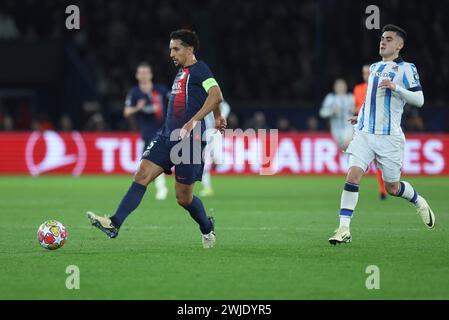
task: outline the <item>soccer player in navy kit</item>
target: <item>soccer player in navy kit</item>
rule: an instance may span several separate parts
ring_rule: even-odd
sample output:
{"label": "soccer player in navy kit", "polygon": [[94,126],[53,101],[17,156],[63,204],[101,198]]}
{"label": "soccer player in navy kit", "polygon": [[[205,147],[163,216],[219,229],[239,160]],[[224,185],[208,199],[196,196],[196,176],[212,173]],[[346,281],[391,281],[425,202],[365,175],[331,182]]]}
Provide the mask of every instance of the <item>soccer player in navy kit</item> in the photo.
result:
{"label": "soccer player in navy kit", "polygon": [[[129,92],[126,98],[125,107],[123,113],[125,118],[135,116],[137,120],[142,139],[146,148],[150,143],[151,139],[155,137],[157,132],[163,124],[165,111],[164,107],[167,103],[168,89],[162,85],[153,83],[153,74],[151,66],[146,62],[141,62],[138,66],[136,72],[136,78],[138,81],[138,85],[134,86]],[[155,179],[156,195],[157,200],[165,200],[168,192],[165,181],[165,175],[163,173]]]}
{"label": "soccer player in navy kit", "polygon": [[[214,219],[207,216],[203,205],[200,199],[193,195],[194,183],[201,180],[205,161],[200,153],[200,163],[189,161],[177,164],[171,152],[173,147],[186,143],[195,144],[194,139],[201,139],[200,135],[192,135],[192,131],[201,130],[201,135],[205,129],[204,117],[213,111],[215,119],[215,127],[223,133],[226,126],[226,120],[221,116],[219,104],[223,101],[221,90],[208,67],[205,63],[196,59],[195,53],[199,47],[199,40],[194,32],[186,30],[178,30],[171,33],[170,38],[170,56],[176,66],[180,67],[172,86],[166,118],[164,125],[155,138],[149,145],[143,155],[138,169],[134,176],[134,180],[118,207],[114,215],[110,217],[101,217],[91,212],[87,212],[87,216],[92,224],[112,238],[118,235],[119,229],[129,214],[138,207],[149,183],[164,172],[171,173],[171,168],[175,164],[176,177],[175,190],[178,204],[188,211],[193,219],[198,223],[202,236],[202,243],[204,248],[210,248],[214,246],[216,239],[214,229]],[[202,153],[205,146],[202,141],[200,150],[193,148],[189,149],[193,152]],[[177,134],[177,139],[173,139],[173,133]],[[189,154],[190,159],[196,154]]]}

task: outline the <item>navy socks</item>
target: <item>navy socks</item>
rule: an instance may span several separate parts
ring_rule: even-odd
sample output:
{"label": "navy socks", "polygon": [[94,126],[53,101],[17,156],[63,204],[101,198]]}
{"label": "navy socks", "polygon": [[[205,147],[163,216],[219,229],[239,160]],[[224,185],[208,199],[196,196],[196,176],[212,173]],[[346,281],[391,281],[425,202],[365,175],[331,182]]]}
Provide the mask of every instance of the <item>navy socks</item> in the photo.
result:
{"label": "navy socks", "polygon": [[[118,207],[114,215],[110,218],[114,226],[118,228],[121,226],[130,213],[136,209],[140,203],[144,195],[147,188],[144,186],[135,182],[133,182]],[[193,219],[199,224],[201,232],[204,234],[208,234],[212,229],[212,225],[206,214],[204,207],[200,199],[194,196],[190,205],[184,207],[190,214]]]}
{"label": "navy socks", "polygon": [[114,215],[110,218],[114,226],[118,228],[121,226],[130,213],[136,209],[140,203],[144,195],[147,188],[144,186],[135,182],[133,182],[118,207]]}
{"label": "navy socks", "polygon": [[212,230],[212,226],[210,221],[207,216],[203,205],[200,199],[193,195],[193,199],[190,205],[184,207],[190,214],[193,219],[199,224],[202,234],[207,234],[211,232]]}

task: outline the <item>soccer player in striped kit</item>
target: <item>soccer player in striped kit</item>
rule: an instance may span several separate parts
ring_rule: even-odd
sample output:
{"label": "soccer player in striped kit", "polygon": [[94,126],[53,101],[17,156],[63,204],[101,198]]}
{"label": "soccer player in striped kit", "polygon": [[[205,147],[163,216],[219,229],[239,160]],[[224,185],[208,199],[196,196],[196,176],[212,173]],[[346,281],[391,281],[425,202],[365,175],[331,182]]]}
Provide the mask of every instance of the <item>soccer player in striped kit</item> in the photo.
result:
{"label": "soccer player in striped kit", "polygon": [[332,245],[351,242],[350,224],[358,199],[360,182],[370,163],[375,159],[382,172],[386,190],[390,195],[403,198],[411,202],[416,208],[418,214],[427,228],[432,229],[435,224],[435,216],[427,202],[408,182],[400,180],[405,140],[400,124],[405,103],[420,107],[424,104],[424,98],[416,66],[401,59],[400,53],[406,39],[406,32],[400,27],[393,25],[386,25],[382,30],[379,53],[383,60],[371,65],[366,98],[359,115],[350,119],[351,123],[356,124],[354,137],[346,151],[349,155],[349,168],[341,198],[340,215],[340,224],[333,236],[328,239]]}
{"label": "soccer player in striped kit", "polygon": [[[218,130],[214,130],[215,126],[215,119],[212,113],[204,118],[206,126],[206,129],[209,129],[208,133],[211,133],[206,137],[207,141],[207,146],[205,152],[205,163],[204,170],[202,178],[202,184],[203,188],[199,193],[201,197],[208,197],[214,195],[211,179],[211,170],[213,165],[221,164],[224,160],[223,147],[223,136]],[[227,119],[230,113],[230,106],[228,102],[222,101],[220,105],[221,115],[224,119]]]}
{"label": "soccer player in striped kit", "polygon": [[[364,82],[356,85],[353,91],[355,100],[354,115],[358,115],[364,103],[367,90],[367,85],[368,78],[370,74],[370,64],[365,64],[362,68],[362,75]],[[376,174],[379,187],[379,194],[381,200],[385,200],[387,196],[384,183],[382,176],[382,172],[377,168]]]}
{"label": "soccer player in striped kit", "polygon": [[319,113],[321,118],[328,118],[330,121],[331,134],[334,140],[342,151],[346,150],[353,136],[353,125],[346,120],[353,115],[354,98],[352,94],[347,92],[347,85],[345,80],[341,79],[337,79],[334,83],[334,92],[327,94],[323,102]]}

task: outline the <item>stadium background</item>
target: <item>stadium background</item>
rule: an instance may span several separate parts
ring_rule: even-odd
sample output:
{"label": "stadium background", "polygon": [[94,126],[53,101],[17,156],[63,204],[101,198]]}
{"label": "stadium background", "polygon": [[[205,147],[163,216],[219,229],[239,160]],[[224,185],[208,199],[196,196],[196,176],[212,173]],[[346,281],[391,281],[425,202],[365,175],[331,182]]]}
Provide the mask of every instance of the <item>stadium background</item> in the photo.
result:
{"label": "stadium background", "polygon": [[[0,231],[1,299],[449,299],[447,190],[449,167],[449,90],[449,51],[447,1],[355,1],[351,0],[257,1],[183,1],[103,0],[69,1],[45,0],[0,0]],[[121,115],[126,92],[135,81],[134,72],[138,62],[145,59],[154,65],[155,80],[169,86],[176,72],[167,54],[169,32],[180,27],[196,29],[202,42],[198,57],[209,63],[232,109],[230,128],[279,128],[283,137],[285,176],[260,177],[247,162],[249,145],[243,142],[235,154],[244,160],[244,171],[236,162],[231,176],[213,177],[215,196],[203,199],[206,208],[214,210],[217,221],[217,251],[203,252],[197,229],[174,200],[173,179],[167,179],[170,192],[167,201],[154,201],[152,185],[141,205],[129,219],[114,243],[94,230],[84,216],[88,209],[105,215],[114,212],[129,183],[141,149],[135,123],[125,121]],[[365,29],[365,7],[378,4],[381,14],[380,24],[395,23],[407,29],[409,35],[403,57],[417,64],[426,101],[423,109],[407,108],[402,123],[407,136],[404,172],[407,180],[428,199],[437,216],[437,228],[431,232],[427,231],[408,202],[390,198],[380,202],[374,176],[365,178],[352,230],[354,241],[350,246],[331,248],[327,240],[337,223],[344,169],[325,122],[317,116],[321,103],[338,76],[347,80],[350,90],[361,81],[361,65],[378,59],[379,31]],[[64,247],[49,253],[36,242],[36,229],[46,219],[58,219],[67,227],[69,238]],[[65,29],[65,7],[71,3],[80,6],[81,30]],[[381,290],[367,290],[365,269],[372,264],[381,268]],[[66,289],[66,267],[75,264],[81,268],[81,290]],[[102,173],[71,178],[82,173]]]}
{"label": "stadium background", "polygon": [[[314,134],[327,131],[327,122],[317,115],[325,95],[332,90],[332,82],[339,77],[346,79],[350,91],[361,80],[361,65],[378,60],[378,30],[367,30],[365,8],[372,3],[380,7],[380,25],[391,22],[404,26],[409,35],[403,57],[417,64],[425,94],[425,106],[421,109],[406,107],[402,126],[406,133],[443,133],[449,131],[449,94],[446,88],[449,78],[449,42],[444,14],[445,2],[434,2],[431,7],[422,2],[388,1],[380,2],[354,1],[260,1],[256,2],[226,1],[76,1],[31,0],[21,1],[4,0],[0,5],[0,70],[0,131],[45,131],[136,132],[136,122],[123,119],[122,112],[126,93],[135,82],[134,73],[136,65],[144,59],[153,65],[156,81],[169,87],[176,71],[169,58],[167,41],[169,32],[180,27],[194,29],[199,35],[202,44],[197,57],[208,62],[233,110],[228,120],[230,128],[277,128],[281,132],[302,132]],[[66,30],[65,25],[65,7],[70,4],[78,5],[81,13],[80,30]],[[425,141],[419,141],[420,147],[411,146],[413,155],[406,151],[406,159],[419,157],[420,166],[426,166]],[[3,163],[2,172],[18,173],[23,172],[10,166],[17,163],[15,154],[9,152],[3,156],[11,161]],[[437,148],[443,158],[449,157],[442,152],[445,138],[439,138]],[[4,136],[1,140],[4,151],[13,136]],[[133,151],[137,140],[130,136]],[[19,156],[22,163],[26,160],[21,152]],[[448,171],[444,168],[434,174]],[[330,157],[336,158],[332,149]],[[134,162],[139,157],[133,154]]]}
{"label": "stadium background", "polygon": [[[355,84],[361,82],[361,64],[378,60],[378,30],[366,30],[365,25],[365,8],[372,3],[380,7],[381,25],[392,22],[405,27],[409,35],[403,57],[417,65],[425,92],[425,107],[418,111],[407,110],[404,125],[408,131],[445,132],[449,131],[448,110],[449,53],[448,24],[444,14],[447,1],[432,1],[432,5],[421,1],[297,1],[137,1],[104,0],[82,1],[27,0],[21,1],[5,0],[0,3],[0,21],[3,27],[0,36],[0,126],[2,130],[27,130],[50,127],[58,130],[72,128],[81,131],[120,131],[132,129],[122,116],[124,98],[128,89],[135,83],[134,70],[139,61],[146,60],[154,65],[156,81],[170,86],[176,70],[169,59],[167,41],[170,31],[182,27],[196,29],[202,42],[198,56],[210,65],[238,121],[231,121],[232,126],[244,127],[254,125],[250,119],[258,110],[265,114],[266,122],[257,126],[278,127],[279,119],[285,117],[291,123],[280,126],[282,130],[326,130],[326,124],[318,116],[318,109],[326,93],[331,91],[333,82],[338,76],[347,79],[350,91]],[[67,30],[65,26],[65,9],[68,4],[78,4],[81,14],[81,30]],[[413,119],[417,116],[423,118],[424,126]],[[13,22],[15,28],[7,28],[7,21]]]}

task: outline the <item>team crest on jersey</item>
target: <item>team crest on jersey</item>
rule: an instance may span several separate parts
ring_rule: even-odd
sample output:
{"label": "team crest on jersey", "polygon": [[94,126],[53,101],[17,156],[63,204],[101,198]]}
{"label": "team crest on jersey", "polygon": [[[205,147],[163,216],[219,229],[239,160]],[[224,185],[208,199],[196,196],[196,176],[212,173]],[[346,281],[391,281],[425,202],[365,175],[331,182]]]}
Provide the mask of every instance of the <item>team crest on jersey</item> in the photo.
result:
{"label": "team crest on jersey", "polygon": [[185,78],[187,74],[185,71],[180,71],[177,76],[173,84],[171,94],[172,94],[176,95],[181,93],[182,89],[182,85],[181,80]]}
{"label": "team crest on jersey", "polygon": [[419,81],[419,74],[418,73],[414,73],[414,75],[413,76],[416,81]]}
{"label": "team crest on jersey", "polygon": [[152,141],[151,142],[147,147],[142,157],[148,157],[150,153],[150,151],[157,142],[156,140]]}

